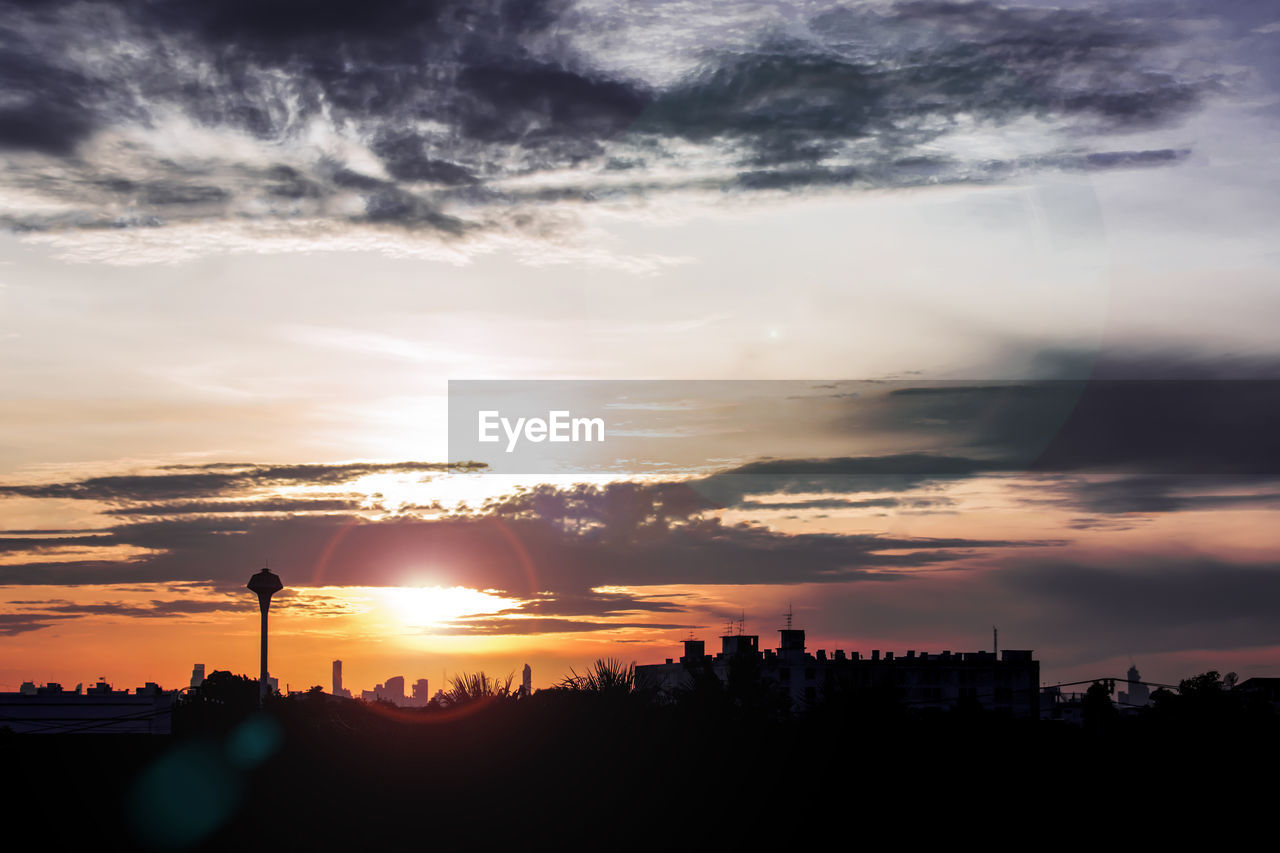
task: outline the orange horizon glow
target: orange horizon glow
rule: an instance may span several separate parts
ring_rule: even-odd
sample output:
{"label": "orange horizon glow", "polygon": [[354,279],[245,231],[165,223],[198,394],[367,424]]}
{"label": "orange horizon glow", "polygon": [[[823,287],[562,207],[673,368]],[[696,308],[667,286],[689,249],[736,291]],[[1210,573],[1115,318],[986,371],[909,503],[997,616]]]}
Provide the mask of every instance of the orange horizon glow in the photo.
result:
{"label": "orange horizon glow", "polygon": [[[680,643],[691,630],[713,649],[727,622],[746,611],[747,627],[768,648],[789,604],[795,608],[798,627],[808,627],[810,649],[956,651],[988,648],[990,623],[1006,623],[1003,646],[1043,650],[1045,680],[1065,681],[1113,668],[1128,654],[1142,660],[1144,675],[1171,680],[1196,674],[1185,667],[1238,668],[1257,675],[1276,671],[1272,646],[1235,646],[1093,656],[1060,643],[1045,643],[1017,613],[1020,602],[994,589],[989,612],[966,625],[921,616],[895,630],[874,620],[875,613],[909,606],[921,614],[945,614],[948,595],[959,601],[996,569],[1039,559],[1060,548],[1077,560],[1148,559],[1159,572],[1159,557],[1210,549],[1216,558],[1246,562],[1275,554],[1280,537],[1267,523],[1274,511],[1263,507],[1114,516],[1109,527],[1072,529],[1077,510],[1047,501],[1026,501],[1042,486],[1034,478],[993,476],[923,487],[910,494],[921,506],[878,510],[803,507],[830,494],[797,492],[761,493],[731,509],[708,509],[703,517],[787,535],[879,535],[921,542],[946,537],[1023,540],[1017,547],[958,552],[940,563],[872,570],[847,589],[819,584],[657,584],[591,587],[591,594],[629,596],[673,609],[568,616],[544,629],[528,596],[453,581],[458,567],[407,554],[389,554],[401,579],[400,586],[326,585],[323,571],[289,566],[284,554],[271,562],[287,586],[271,605],[271,673],[293,689],[329,685],[331,660],[343,659],[346,685],[358,694],[393,675],[430,680],[432,692],[444,686],[446,674],[478,670],[505,676],[531,663],[536,687],[549,687],[598,658],[613,657],[643,664],[680,656]],[[0,690],[16,690],[20,682],[90,683],[100,678],[129,689],[153,680],[168,688],[187,684],[193,664],[245,673],[256,672],[257,608],[247,591],[195,580],[190,582],[0,586],[0,607],[12,617],[45,620],[45,625],[6,637],[6,659],[0,666]],[[512,479],[469,476],[377,475],[342,484],[340,492],[357,498],[367,520],[404,518],[405,506],[419,506],[418,517],[429,519],[477,506],[478,501],[510,493]],[[77,542],[116,522],[105,503],[93,507],[74,506],[81,530],[50,534],[48,551],[0,556],[0,565],[88,559],[128,561],[149,553],[135,546],[81,547]],[[54,527],[66,503],[11,497],[30,527]],[[336,492],[333,486],[260,490],[253,498],[267,501],[277,494],[323,498]],[[918,547],[883,548],[885,558],[911,558]],[[853,497],[874,501],[894,493],[862,492]],[[547,567],[525,566],[531,584]],[[635,627],[681,621],[686,628]],[[928,587],[911,586],[913,578],[928,578]],[[861,618],[840,609],[861,607]]]}

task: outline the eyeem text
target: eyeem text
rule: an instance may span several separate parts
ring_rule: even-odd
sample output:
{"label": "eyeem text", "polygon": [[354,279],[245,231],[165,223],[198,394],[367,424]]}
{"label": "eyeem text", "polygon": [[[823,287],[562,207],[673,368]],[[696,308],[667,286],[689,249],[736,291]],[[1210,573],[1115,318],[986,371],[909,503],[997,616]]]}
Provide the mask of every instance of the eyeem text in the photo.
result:
{"label": "eyeem text", "polygon": [[536,443],[545,441],[558,442],[605,441],[605,424],[603,418],[572,417],[568,410],[549,410],[547,418],[505,418],[496,410],[483,410],[478,412],[478,441],[489,443],[500,442],[505,435],[507,453],[513,452],[520,439]]}

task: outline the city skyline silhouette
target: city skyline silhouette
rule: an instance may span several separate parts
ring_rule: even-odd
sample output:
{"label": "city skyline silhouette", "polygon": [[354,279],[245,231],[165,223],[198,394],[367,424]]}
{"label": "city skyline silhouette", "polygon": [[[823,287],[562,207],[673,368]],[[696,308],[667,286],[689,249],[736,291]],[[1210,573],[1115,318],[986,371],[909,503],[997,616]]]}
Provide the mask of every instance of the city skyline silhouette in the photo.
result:
{"label": "city skyline silhouette", "polygon": [[1270,3],[1198,0],[643,0],[0,0],[0,753],[16,786],[13,831],[142,849],[630,849],[783,846],[800,850],[881,842],[933,845],[1055,837],[1062,827],[1118,826],[1122,845],[1238,836],[1269,790],[1251,780],[1276,757],[1280,658],[1280,260],[1273,227],[1280,218],[1280,13]]}

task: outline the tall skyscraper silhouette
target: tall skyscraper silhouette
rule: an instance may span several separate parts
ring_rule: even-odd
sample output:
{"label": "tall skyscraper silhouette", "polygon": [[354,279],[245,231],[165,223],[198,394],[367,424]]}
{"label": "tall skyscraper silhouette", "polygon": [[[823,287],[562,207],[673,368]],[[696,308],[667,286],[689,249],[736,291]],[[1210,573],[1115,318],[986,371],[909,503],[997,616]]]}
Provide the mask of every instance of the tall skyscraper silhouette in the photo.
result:
{"label": "tall skyscraper silhouette", "polygon": [[1140,683],[1140,674],[1135,665],[1131,664],[1127,672],[1128,691],[1119,691],[1117,698],[1119,703],[1124,706],[1144,706],[1150,703],[1150,691],[1146,684]]}

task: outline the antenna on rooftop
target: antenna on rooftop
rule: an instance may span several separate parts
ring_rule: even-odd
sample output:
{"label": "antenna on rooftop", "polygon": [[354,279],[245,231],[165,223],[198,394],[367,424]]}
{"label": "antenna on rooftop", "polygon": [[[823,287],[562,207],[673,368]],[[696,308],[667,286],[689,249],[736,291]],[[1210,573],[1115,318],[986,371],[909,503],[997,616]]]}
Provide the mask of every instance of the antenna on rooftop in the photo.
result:
{"label": "antenna on rooftop", "polygon": [[792,628],[793,615],[791,601],[788,605],[788,610],[786,616],[786,624],[787,630],[791,630]]}
{"label": "antenna on rooftop", "polygon": [[741,635],[745,633],[745,610],[742,610],[740,614],[739,626],[738,630],[738,634]]}
{"label": "antenna on rooftop", "polygon": [[998,629],[993,624],[993,654],[998,655]]}

